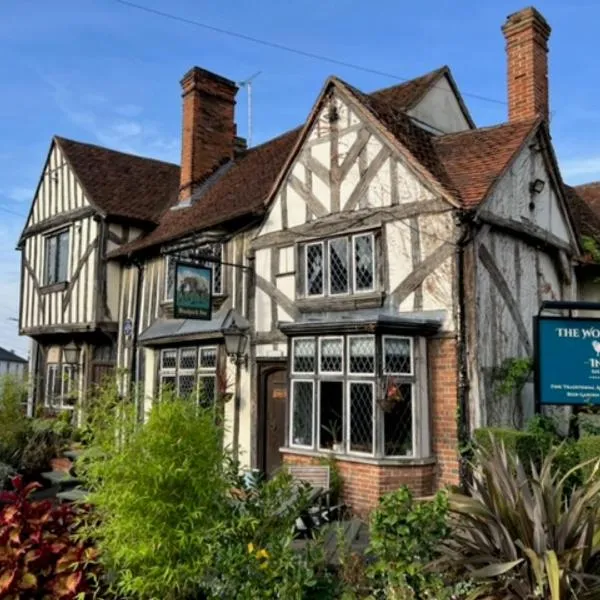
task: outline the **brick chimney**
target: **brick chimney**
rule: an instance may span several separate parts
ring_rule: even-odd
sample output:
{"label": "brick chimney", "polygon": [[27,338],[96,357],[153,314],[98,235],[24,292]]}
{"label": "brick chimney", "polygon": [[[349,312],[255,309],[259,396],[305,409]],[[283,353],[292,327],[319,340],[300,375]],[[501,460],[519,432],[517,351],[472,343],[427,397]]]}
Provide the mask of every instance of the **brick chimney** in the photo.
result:
{"label": "brick chimney", "polygon": [[544,17],[534,7],[529,7],[508,16],[502,30],[506,40],[509,118],[511,122],[542,115],[547,122],[549,115],[548,78],[548,41],[551,29]]}
{"label": "brick chimney", "polygon": [[238,89],[234,82],[218,75],[194,66],[181,80],[183,103],[182,149],[179,201],[187,201],[194,192],[195,184],[199,182],[217,166],[228,159],[232,159],[234,155],[236,128],[234,121],[235,96]]}

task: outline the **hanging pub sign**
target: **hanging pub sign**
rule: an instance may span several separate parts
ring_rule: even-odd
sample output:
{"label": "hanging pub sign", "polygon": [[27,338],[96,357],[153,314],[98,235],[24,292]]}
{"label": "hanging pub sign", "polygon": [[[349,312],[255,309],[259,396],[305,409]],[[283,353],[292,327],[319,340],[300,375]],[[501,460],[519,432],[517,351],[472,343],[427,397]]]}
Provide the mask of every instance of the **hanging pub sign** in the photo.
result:
{"label": "hanging pub sign", "polygon": [[538,316],[534,318],[534,325],[536,341],[535,352],[536,396],[538,405],[577,405],[600,404],[600,319],[591,318]]}
{"label": "hanging pub sign", "polygon": [[187,319],[212,320],[212,268],[191,263],[177,261],[175,267],[174,314],[174,318]]}

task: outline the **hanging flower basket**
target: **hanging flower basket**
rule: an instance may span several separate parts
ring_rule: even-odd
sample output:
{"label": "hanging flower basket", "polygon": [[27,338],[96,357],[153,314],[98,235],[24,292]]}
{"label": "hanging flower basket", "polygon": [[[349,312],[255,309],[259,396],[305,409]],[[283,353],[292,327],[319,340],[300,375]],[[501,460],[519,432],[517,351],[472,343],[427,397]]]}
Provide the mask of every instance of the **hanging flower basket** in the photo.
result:
{"label": "hanging flower basket", "polygon": [[378,400],[378,404],[383,411],[387,413],[392,412],[395,407],[400,403],[404,402],[404,398],[396,381],[389,377],[385,384],[385,388],[382,395]]}
{"label": "hanging flower basket", "polygon": [[233,392],[222,392],[218,394],[219,400],[221,403],[225,404],[232,400],[233,396]]}

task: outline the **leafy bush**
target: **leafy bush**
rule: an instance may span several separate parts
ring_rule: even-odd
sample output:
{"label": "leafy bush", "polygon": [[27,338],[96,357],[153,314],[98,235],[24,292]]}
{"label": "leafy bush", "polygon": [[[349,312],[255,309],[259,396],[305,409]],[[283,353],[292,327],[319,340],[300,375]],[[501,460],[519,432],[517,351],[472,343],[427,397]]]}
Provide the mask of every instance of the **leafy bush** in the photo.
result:
{"label": "leafy bush", "polygon": [[560,474],[555,464],[556,452],[552,452],[545,458],[539,471],[535,468],[528,474],[518,454],[507,450],[500,440],[493,440],[489,450],[480,447],[476,452],[473,476],[468,495],[454,494],[450,496],[450,509],[455,519],[452,534],[442,542],[443,557],[439,565],[460,569],[474,579],[478,585],[471,598],[493,598],[562,600],[568,598],[590,599],[600,597],[600,481],[594,480],[594,472],[568,495],[564,489],[571,473]]}
{"label": "leafy bush", "polygon": [[415,501],[409,489],[405,487],[383,496],[378,507],[371,515],[371,537],[368,553],[375,558],[368,572],[376,586],[384,592],[384,597],[399,597],[400,590],[404,589],[411,592],[415,598],[441,598],[444,587],[444,583],[438,574],[428,570],[427,566],[437,555],[439,543],[449,534],[448,515],[448,501],[446,492],[439,492],[432,501]]}
{"label": "leafy bush", "polygon": [[0,513],[0,597],[9,600],[21,598],[35,599],[50,598],[69,600],[87,597],[92,587],[96,587],[99,569],[95,561],[96,552],[89,544],[73,539],[82,511],[70,505],[53,506],[49,501],[31,502],[28,496],[40,485],[34,482],[25,486],[21,477],[15,477],[13,481],[14,491],[0,492],[0,500],[7,503]]}
{"label": "leafy bush", "polygon": [[0,461],[13,467],[18,468],[28,436],[30,423],[25,411],[26,389],[23,383],[12,377],[6,376],[0,379],[0,421],[2,425],[0,431]]}
{"label": "leafy bush", "polygon": [[163,396],[153,407],[145,424],[136,428],[131,403],[120,402],[108,391],[104,400],[112,407],[108,411],[99,400],[89,419],[88,448],[84,453],[79,470],[91,492],[90,499],[101,523],[90,532],[97,541],[101,560],[114,576],[114,591],[121,596],[170,600],[201,597],[244,598],[303,598],[321,582],[324,574],[316,555],[295,553],[291,546],[294,520],[302,509],[306,494],[295,491],[290,478],[283,474],[265,483],[256,483],[247,488],[222,443],[222,430],[214,424],[214,411],[203,409],[190,402]]}
{"label": "leafy bush", "polygon": [[581,462],[587,463],[583,469],[584,476],[591,476],[594,470],[595,465],[594,462],[600,460],[600,436],[587,436],[580,439],[574,444],[577,455]]}

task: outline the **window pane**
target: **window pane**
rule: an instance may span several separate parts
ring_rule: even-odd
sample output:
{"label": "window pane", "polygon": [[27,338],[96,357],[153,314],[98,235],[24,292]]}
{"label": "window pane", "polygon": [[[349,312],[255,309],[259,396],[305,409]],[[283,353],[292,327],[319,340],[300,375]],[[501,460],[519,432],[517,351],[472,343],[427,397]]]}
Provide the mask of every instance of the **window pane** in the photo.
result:
{"label": "window pane", "polygon": [[55,398],[58,394],[56,388],[58,383],[60,388],[60,382],[57,377],[58,365],[53,364],[49,364],[47,368],[46,394],[45,403],[46,406],[50,407],[54,406]]}
{"label": "window pane", "polygon": [[410,354],[411,348],[410,338],[400,338],[386,337],[384,340],[384,373],[389,374],[411,374],[411,358]]}
{"label": "window pane", "polygon": [[307,288],[307,295],[322,295],[323,291],[323,249],[322,244],[311,244],[306,246],[306,266]]}
{"label": "window pane", "polygon": [[344,426],[343,413],[343,382],[333,381],[322,381],[320,384],[320,413],[319,417],[320,429],[320,448],[325,449],[339,451],[343,451]]}
{"label": "window pane", "polygon": [[74,392],[76,388],[76,371],[73,365],[63,365],[62,368],[61,391],[61,404],[65,407],[70,407],[74,406],[75,402]]}
{"label": "window pane", "polygon": [[351,337],[349,340],[349,369],[350,373],[361,373],[370,374],[374,373],[375,363],[375,344],[373,336],[362,336],[360,337]]}
{"label": "window pane", "polygon": [[180,375],[178,379],[179,383],[178,396],[182,397],[196,396],[196,375]]}
{"label": "window pane", "polygon": [[217,349],[213,347],[209,348],[200,348],[200,368],[213,369],[216,367],[216,357]]}
{"label": "window pane", "polygon": [[46,284],[50,285],[57,282],[56,276],[57,246],[57,240],[56,236],[46,238]]}
{"label": "window pane", "polygon": [[355,291],[371,290],[374,286],[374,264],[373,237],[370,235],[356,236],[354,240],[355,281]]}
{"label": "window pane", "polygon": [[293,396],[292,400],[293,404],[292,423],[292,445],[312,446],[313,403],[313,383],[306,381],[295,381],[293,384]]}
{"label": "window pane", "polygon": [[339,294],[348,292],[348,241],[346,237],[329,241],[329,273],[330,281],[329,285],[331,294]]}
{"label": "window pane", "polygon": [[173,376],[161,376],[161,393],[168,391],[175,392],[176,382],[176,378],[173,374]]}
{"label": "window pane", "polygon": [[161,365],[162,369],[176,369],[177,354],[177,350],[162,350]]}
{"label": "window pane", "polygon": [[343,370],[343,341],[340,337],[336,339],[321,339],[320,371],[324,372],[332,372],[341,373]]}
{"label": "window pane", "polygon": [[57,281],[62,282],[67,281],[68,277],[69,240],[69,235],[67,231],[58,236],[58,266]]}
{"label": "window pane", "polygon": [[175,260],[171,257],[166,256],[165,259],[166,263],[165,292],[165,300],[172,300],[173,298],[174,287],[175,271]]}
{"label": "window pane", "polygon": [[196,370],[197,366],[197,352],[196,348],[185,348],[180,350],[179,364],[180,369],[187,370]]}
{"label": "window pane", "polygon": [[315,353],[316,345],[314,339],[298,339],[293,341],[294,357],[293,371],[297,373],[313,373],[315,370]]}
{"label": "window pane", "polygon": [[373,453],[373,386],[369,383],[350,383],[350,450],[356,452],[369,453]]}
{"label": "window pane", "polygon": [[[213,277],[213,294],[222,294],[222,265],[219,263],[212,263]],[[214,248],[214,253],[215,257],[222,261],[222,247],[220,244],[216,244]]]}
{"label": "window pane", "polygon": [[199,379],[199,402],[201,406],[206,407],[210,407],[214,405],[215,395],[215,376],[200,376]]}
{"label": "window pane", "polygon": [[412,384],[397,384],[398,398],[390,409],[384,412],[384,433],[385,455],[390,456],[412,456]]}

